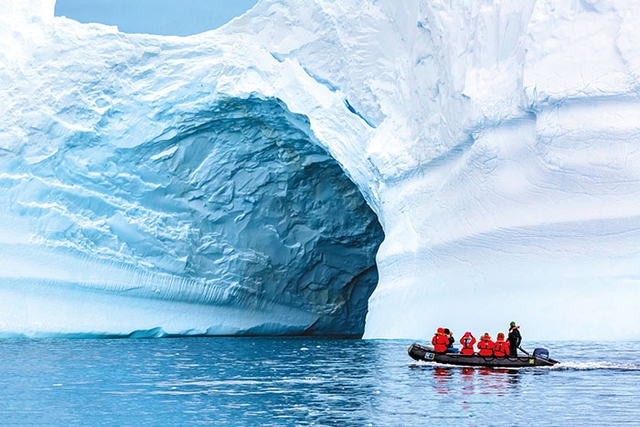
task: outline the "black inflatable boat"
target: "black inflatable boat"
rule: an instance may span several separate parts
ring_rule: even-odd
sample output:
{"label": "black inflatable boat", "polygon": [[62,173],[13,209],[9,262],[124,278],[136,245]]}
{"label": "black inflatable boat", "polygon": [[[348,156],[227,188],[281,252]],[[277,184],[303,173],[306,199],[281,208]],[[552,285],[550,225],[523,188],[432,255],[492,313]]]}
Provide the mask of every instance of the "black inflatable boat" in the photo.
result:
{"label": "black inflatable boat", "polygon": [[444,364],[466,366],[489,367],[512,368],[528,367],[551,366],[560,362],[549,358],[548,350],[541,348],[536,348],[532,355],[525,355],[513,357],[509,356],[504,357],[471,355],[465,355],[454,353],[435,353],[431,347],[421,345],[414,342],[409,348],[408,351],[409,356],[418,361],[434,362]]}

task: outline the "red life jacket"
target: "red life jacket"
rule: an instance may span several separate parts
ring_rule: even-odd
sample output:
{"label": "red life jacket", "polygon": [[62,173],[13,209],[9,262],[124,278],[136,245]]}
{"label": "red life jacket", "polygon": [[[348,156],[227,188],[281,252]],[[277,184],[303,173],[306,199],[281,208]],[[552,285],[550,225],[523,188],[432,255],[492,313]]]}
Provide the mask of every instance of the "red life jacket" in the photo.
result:
{"label": "red life jacket", "polygon": [[434,352],[439,353],[444,353],[446,350],[449,344],[449,340],[446,335],[440,333],[436,333],[432,339],[431,343],[434,347]]}
{"label": "red life jacket", "polygon": [[503,341],[496,341],[494,344],[494,355],[498,357],[504,357],[508,355],[509,355],[509,346],[507,342]]}
{"label": "red life jacket", "polygon": [[460,350],[460,354],[467,355],[473,355],[474,353],[474,349],[473,347],[476,342],[476,341],[475,337],[471,336],[467,338],[463,336],[460,340],[460,344],[462,345],[462,349]]}
{"label": "red life jacket", "polygon": [[477,345],[478,349],[481,350],[477,353],[481,356],[492,356],[493,354],[494,342],[489,339],[485,340],[484,338],[483,340],[479,341]]}

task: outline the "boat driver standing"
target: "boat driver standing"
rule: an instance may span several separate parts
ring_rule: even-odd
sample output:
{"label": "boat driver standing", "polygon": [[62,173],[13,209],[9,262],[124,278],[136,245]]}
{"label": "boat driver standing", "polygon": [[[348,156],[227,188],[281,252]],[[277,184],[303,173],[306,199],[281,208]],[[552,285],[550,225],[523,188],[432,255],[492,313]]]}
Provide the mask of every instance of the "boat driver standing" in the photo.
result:
{"label": "boat driver standing", "polygon": [[520,333],[519,328],[513,320],[510,324],[509,335],[508,333],[509,351],[510,356],[517,356],[517,350],[521,343],[522,338]]}

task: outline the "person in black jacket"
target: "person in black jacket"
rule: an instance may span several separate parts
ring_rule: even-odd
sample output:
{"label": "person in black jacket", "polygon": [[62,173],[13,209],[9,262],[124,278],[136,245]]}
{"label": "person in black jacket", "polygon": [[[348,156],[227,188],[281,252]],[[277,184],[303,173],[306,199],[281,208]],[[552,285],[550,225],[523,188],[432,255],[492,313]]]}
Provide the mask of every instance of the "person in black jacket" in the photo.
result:
{"label": "person in black jacket", "polygon": [[458,349],[454,348],[455,339],[452,332],[447,328],[444,328],[444,333],[447,338],[449,342],[448,346],[447,347],[447,352],[452,353],[458,353]]}
{"label": "person in black jacket", "polygon": [[510,356],[517,356],[517,350],[521,343],[522,338],[520,333],[519,328],[513,320],[510,324],[510,327],[508,336],[509,348],[509,352]]}

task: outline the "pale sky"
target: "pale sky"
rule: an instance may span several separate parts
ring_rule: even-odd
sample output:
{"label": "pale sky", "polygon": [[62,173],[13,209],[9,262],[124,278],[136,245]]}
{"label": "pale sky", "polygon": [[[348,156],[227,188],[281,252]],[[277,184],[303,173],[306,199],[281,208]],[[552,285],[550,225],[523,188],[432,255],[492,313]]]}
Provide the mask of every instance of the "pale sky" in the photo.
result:
{"label": "pale sky", "polygon": [[131,33],[144,33],[164,35],[190,35],[213,29],[223,25],[235,17],[240,15],[255,5],[258,0],[56,0],[55,16],[65,16],[83,23],[94,22],[112,25],[117,25],[120,31]]}

